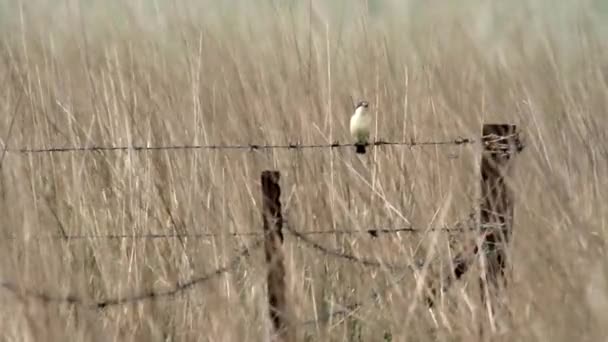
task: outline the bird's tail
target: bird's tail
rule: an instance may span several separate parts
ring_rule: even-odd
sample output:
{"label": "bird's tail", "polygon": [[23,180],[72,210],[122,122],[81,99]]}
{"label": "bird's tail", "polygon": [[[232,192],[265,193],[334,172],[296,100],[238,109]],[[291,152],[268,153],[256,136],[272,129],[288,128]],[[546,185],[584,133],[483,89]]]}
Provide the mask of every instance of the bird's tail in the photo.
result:
{"label": "bird's tail", "polygon": [[359,154],[365,154],[366,152],[366,146],[362,144],[357,144],[356,147],[356,153]]}

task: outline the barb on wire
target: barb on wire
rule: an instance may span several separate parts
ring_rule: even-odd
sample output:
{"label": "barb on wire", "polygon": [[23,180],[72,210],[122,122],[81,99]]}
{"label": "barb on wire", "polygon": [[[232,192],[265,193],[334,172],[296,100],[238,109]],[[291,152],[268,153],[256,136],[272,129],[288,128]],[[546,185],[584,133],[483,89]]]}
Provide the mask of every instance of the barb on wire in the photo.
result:
{"label": "barb on wire", "polygon": [[[283,144],[235,144],[231,145],[223,144],[212,144],[208,145],[192,144],[157,146],[131,145],[132,146],[116,146],[112,145],[106,146],[102,145],[94,146],[76,146],[33,148],[8,149],[7,152],[30,154],[35,153],[87,152],[120,151],[133,151],[137,152],[144,151],[188,150],[243,150],[247,151],[276,149],[299,150],[303,149],[350,148],[356,147],[354,143],[348,143],[332,142],[334,143],[314,144],[291,143]],[[459,137],[451,140],[435,141],[417,141],[413,140],[407,141],[392,141],[378,140],[366,144],[366,146],[407,146],[411,147],[418,146],[460,145],[476,143],[475,139]]]}
{"label": "barb on wire", "polygon": [[84,306],[96,309],[104,309],[108,307],[115,306],[147,300],[156,299],[164,297],[171,297],[183,292],[223,274],[233,270],[238,266],[242,258],[247,257],[256,249],[262,245],[263,239],[260,239],[252,244],[244,248],[229,262],[226,265],[204,275],[193,278],[185,282],[178,282],[172,289],[161,291],[150,291],[130,296],[121,296],[91,303],[81,298],[71,295],[63,296],[59,296],[27,289],[21,289],[21,287],[14,283],[6,281],[0,281],[0,287],[4,288],[19,297],[30,297],[45,302],[51,302]]}

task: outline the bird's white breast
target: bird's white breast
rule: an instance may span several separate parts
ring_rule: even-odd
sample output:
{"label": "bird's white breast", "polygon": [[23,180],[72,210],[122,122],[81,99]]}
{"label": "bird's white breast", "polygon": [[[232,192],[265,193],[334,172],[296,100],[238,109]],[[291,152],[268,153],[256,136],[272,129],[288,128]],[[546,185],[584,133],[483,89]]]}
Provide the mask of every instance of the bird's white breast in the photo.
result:
{"label": "bird's white breast", "polygon": [[352,135],[368,134],[370,129],[371,121],[371,116],[361,110],[357,110],[351,119],[350,124],[350,130]]}

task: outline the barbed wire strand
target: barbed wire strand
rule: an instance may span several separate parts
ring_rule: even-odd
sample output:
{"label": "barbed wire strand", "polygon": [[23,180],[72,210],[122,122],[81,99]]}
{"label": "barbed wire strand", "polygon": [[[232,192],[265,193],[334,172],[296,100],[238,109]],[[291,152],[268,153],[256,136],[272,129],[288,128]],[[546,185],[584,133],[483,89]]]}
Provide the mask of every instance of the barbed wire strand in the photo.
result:
{"label": "barbed wire strand", "polygon": [[[137,146],[112,146],[74,147],[38,149],[16,149],[6,150],[3,152],[40,153],[91,151],[103,151],[132,150],[136,151],[159,150],[216,149],[246,149],[250,150],[263,149],[292,149],[315,148],[352,147],[356,144],[343,144],[336,143],[321,145],[302,145],[298,144],[278,145],[195,145],[145,147]],[[229,264],[203,276],[198,277],[184,283],[177,283],[173,289],[158,292],[152,291],[133,296],[110,299],[95,303],[91,306],[98,309],[150,299],[173,296],[197,285],[236,268],[241,258],[249,255],[255,249],[261,246],[263,238],[244,249]],[[428,232],[429,229],[423,231],[412,227],[393,229],[382,229],[327,231],[298,232],[287,226],[289,232],[315,249],[327,254],[362,264],[361,265],[413,271],[420,268],[411,265],[405,266],[392,266],[374,260],[366,259],[343,253],[325,247],[307,238],[306,235],[321,234],[342,234],[367,233],[375,237],[378,233],[414,232]],[[69,295],[62,297],[20,289],[13,283],[1,281],[0,286],[19,296],[25,295],[47,302],[57,302],[84,305],[85,301],[77,297]],[[127,235],[99,236],[68,236],[67,239],[80,239],[103,238],[117,239],[128,238],[151,238],[194,237],[212,236],[204,232],[203,234],[177,234],[169,235],[149,234],[141,236]],[[412,142],[402,143],[377,141],[367,146],[398,145],[412,146],[423,145],[458,145],[474,143],[476,140],[459,138],[453,141],[435,142]],[[360,302],[352,305],[344,306],[340,310],[329,313],[322,319],[311,320],[303,322],[303,325],[315,324],[321,321],[326,321],[336,316],[342,315],[346,316],[350,315],[363,306]],[[261,235],[261,232],[250,232],[246,233],[232,233],[236,236],[253,235]],[[405,278],[405,273],[401,278],[384,287],[383,291]],[[378,291],[374,291],[371,298],[376,302],[379,297]],[[443,231],[457,230],[462,232],[462,228],[451,229],[443,227]],[[65,240],[66,236],[57,237]]]}
{"label": "barbed wire strand", "polygon": [[[151,291],[129,296],[121,296],[92,303],[88,301],[73,295],[59,296],[21,288],[12,282],[0,281],[0,286],[18,297],[29,297],[45,302],[52,302],[84,306],[95,309],[99,309],[142,301],[174,296],[236,268],[243,257],[247,257],[264,242],[263,238],[242,249],[240,253],[224,266],[202,276],[196,277],[182,283],[178,282],[172,289],[161,291]],[[312,247],[326,254],[359,263],[365,266],[380,267],[391,270],[407,271],[408,274],[424,266],[420,264],[402,266],[390,265],[373,260],[358,257],[329,249],[307,238],[305,233],[298,232],[287,225],[284,227],[292,234]],[[326,321],[338,315],[350,315],[363,306],[360,302],[352,305],[342,306],[342,309],[327,314]],[[401,278],[384,287],[383,291],[402,280],[407,275],[403,274]],[[376,302],[380,297],[379,291],[374,291],[371,298]],[[305,325],[317,323],[322,320],[318,319],[301,322]],[[406,227],[405,231],[412,231],[413,227]],[[356,232],[365,232],[370,230],[361,230]],[[326,233],[324,230],[314,233]],[[422,230],[414,230],[418,232]]]}
{"label": "barbed wire strand", "polygon": [[[119,146],[105,146],[101,145],[93,146],[73,146],[57,147],[35,148],[14,148],[6,149],[5,152],[30,154],[35,153],[80,152],[124,151],[147,151],[170,150],[201,150],[205,149],[214,150],[247,150],[278,149],[298,150],[299,149],[315,149],[356,147],[357,143],[341,143],[337,141],[332,143],[312,144],[295,143],[279,144],[233,144],[229,145],[225,144],[210,144],[206,145],[196,144],[189,144],[158,146],[145,146],[141,145]],[[461,145],[474,144],[482,140],[486,144],[494,144],[509,139],[513,136],[519,138],[519,132],[508,136],[497,136],[495,135],[485,136],[480,140],[472,138],[459,137],[449,140],[431,141],[417,141],[413,139],[406,141],[388,141],[380,139],[363,145],[367,147],[390,146],[404,146],[408,147],[423,146]],[[518,140],[516,148],[521,151],[525,145]],[[492,140],[488,139],[490,136]]]}
{"label": "barbed wire strand", "polygon": [[[417,260],[402,271],[400,276],[381,287],[377,290],[373,290],[370,297],[367,301],[346,305],[331,303],[333,307],[336,305],[341,308],[323,315],[323,316],[299,322],[301,326],[315,325],[321,323],[325,323],[336,317],[347,317],[355,314],[360,309],[372,302],[377,303],[387,290],[403,281],[410,274],[422,270],[431,261]],[[473,208],[466,218],[454,224],[454,228],[446,228],[452,232],[453,230],[461,231],[470,230],[475,231],[475,216],[476,208]],[[361,262],[359,258],[352,255],[348,255],[337,251],[332,251],[314,242],[307,239],[314,244],[310,246],[325,253],[330,251],[330,255],[342,258],[350,261]],[[430,228],[425,230],[417,230],[417,232],[437,231],[437,228]],[[428,294],[422,298],[428,302],[429,298]],[[489,228],[491,226],[482,225],[480,229]],[[293,234],[293,231],[287,227],[289,232]],[[468,229],[463,228],[468,225]],[[377,265],[368,265],[372,267]]]}
{"label": "barbed wire strand", "polygon": [[[77,146],[34,148],[16,148],[7,149],[6,152],[27,154],[40,153],[84,152],[123,151],[151,151],[174,150],[257,150],[279,149],[296,150],[304,149],[351,148],[358,145],[354,143],[347,143],[333,142],[335,143],[315,144],[289,143],[285,144],[236,144],[230,145],[214,144],[206,145],[194,144],[155,146],[132,145],[130,146]],[[405,146],[409,147],[422,146],[463,145],[476,143],[476,139],[459,137],[454,139],[441,141],[417,141],[413,140],[400,142],[379,140],[365,144],[365,146],[373,147],[384,146]]]}
{"label": "barbed wire strand", "polygon": [[304,326],[315,325],[319,323],[325,323],[337,317],[348,317],[354,315],[359,310],[372,303],[378,303],[385,292],[392,287],[402,282],[409,275],[413,272],[421,271],[425,265],[421,262],[417,262],[411,265],[401,272],[400,275],[377,289],[374,289],[367,299],[356,303],[345,305],[334,303],[330,303],[334,306],[338,306],[338,309],[316,318],[302,321],[298,325]]}
{"label": "barbed wire strand", "polygon": [[[391,287],[401,282],[412,272],[421,271],[428,262],[420,261],[416,261],[416,263],[410,267],[408,271],[402,273],[401,276],[378,289],[372,291],[369,300],[347,305],[342,305],[335,303],[332,304],[340,307],[337,310],[327,313],[320,317],[300,322],[300,326],[305,326],[314,325],[320,323],[326,323],[336,317],[347,317],[356,313],[356,311],[366,306],[371,302],[377,303],[385,292]],[[445,293],[450,284],[454,281],[448,274],[448,279],[442,279],[442,285],[439,291],[434,287],[427,288],[422,298],[430,310],[433,306],[437,292]],[[456,267],[456,263],[463,263],[470,264],[476,256],[477,250],[463,252],[460,256],[463,259],[453,261],[452,267]],[[483,233],[486,234],[488,230]]]}
{"label": "barbed wire strand", "polygon": [[[294,229],[287,223],[283,227],[290,233],[310,247],[324,254],[343,259],[369,267],[384,267],[390,270],[396,270],[411,269],[413,265],[401,266],[386,264],[379,261],[373,260],[366,258],[359,257],[328,248],[308,238],[307,235],[313,235],[300,232]],[[453,227],[432,227],[425,229],[415,228],[412,226],[401,228],[401,231],[424,233],[435,231],[454,232],[476,231],[475,226],[472,224],[475,217],[474,212],[470,212],[466,219],[456,222]],[[398,229],[394,229],[391,231],[395,231]]]}
{"label": "barbed wire strand", "polygon": [[[298,324],[301,326],[306,326],[315,325],[321,323],[326,323],[335,318],[340,317],[346,318],[356,314],[357,311],[371,304],[379,302],[384,295],[384,293],[394,286],[399,284],[413,272],[415,274],[423,269],[429,263],[419,260],[417,260],[414,264],[409,266],[407,270],[403,272],[397,277],[377,289],[373,289],[372,292],[367,299],[352,304],[344,305],[337,303],[330,303],[334,306],[337,306],[338,308],[319,317],[302,321]],[[428,307],[429,300],[433,300],[436,293],[434,288],[428,288],[425,290],[426,294],[421,297],[427,304]],[[444,287],[441,291],[445,291]],[[432,293],[429,295],[429,291]]]}
{"label": "barbed wire strand", "polygon": [[354,256],[354,255],[343,253],[339,251],[325,247],[321,245],[310,239],[303,234],[291,228],[287,225],[284,225],[287,231],[314,249],[319,251],[324,254],[343,259],[369,267],[384,268],[391,270],[401,270],[411,267],[409,266],[404,266],[392,265],[378,261],[366,258]]}
{"label": "barbed wire strand", "polygon": [[[260,236],[265,234],[261,231],[250,231],[246,232],[220,233],[205,232],[205,233],[164,234],[160,233],[138,234],[79,234],[65,235],[61,234],[28,236],[19,237],[15,236],[6,236],[0,239],[11,240],[23,239],[46,240],[63,240],[67,241],[74,240],[115,240],[138,239],[149,240],[160,239],[168,239],[191,238],[197,239],[223,237],[227,236],[236,237]],[[385,228],[377,228],[358,230],[339,229],[335,230],[316,230],[300,232],[297,233],[305,236],[316,235],[346,235],[367,234],[374,238],[383,235],[402,233],[410,233],[419,234],[431,231],[452,232],[463,232],[467,229],[456,227],[441,227],[426,229],[422,229],[411,227]]]}
{"label": "barbed wire strand", "polygon": [[[18,296],[23,296],[37,299],[46,302],[64,303],[74,305],[80,305],[98,309],[146,300],[173,296],[230,271],[236,268],[242,258],[250,255],[252,251],[261,246],[264,239],[262,238],[253,243],[249,246],[244,248],[240,253],[224,266],[202,276],[196,277],[186,282],[178,283],[170,290],[158,291],[150,291],[135,295],[129,296],[121,296],[88,304],[86,300],[73,295],[61,296],[38,292],[32,290],[22,289],[14,283],[6,281],[0,281],[0,286]],[[294,230],[286,226],[286,229],[296,237],[318,250],[326,254],[341,258],[367,266],[376,267],[383,267],[390,270],[411,270],[415,267],[410,265],[404,266],[390,265],[370,259],[362,258],[332,250],[320,245],[306,237],[307,233],[328,233],[323,231],[302,233]],[[404,231],[413,231],[418,232],[421,230],[411,230],[414,228],[403,228]],[[361,230],[359,231],[347,231],[350,232],[366,232],[370,230]],[[255,235],[263,235],[263,233],[256,232]],[[357,308],[348,308],[351,310]]]}
{"label": "barbed wire strand", "polygon": [[251,253],[262,245],[264,239],[259,239],[243,249],[229,262],[224,266],[217,269],[204,275],[193,278],[185,282],[177,282],[172,289],[160,291],[149,291],[134,295],[128,296],[121,296],[114,298],[107,299],[89,304],[88,301],[74,295],[60,296],[40,292],[36,292],[32,290],[22,289],[14,283],[2,280],[0,286],[19,297],[23,296],[36,299],[45,302],[52,302],[65,304],[86,306],[94,309],[104,309],[108,307],[115,306],[152,299],[156,299],[164,297],[171,297],[183,292],[212,279],[235,269],[243,258],[250,256]]}

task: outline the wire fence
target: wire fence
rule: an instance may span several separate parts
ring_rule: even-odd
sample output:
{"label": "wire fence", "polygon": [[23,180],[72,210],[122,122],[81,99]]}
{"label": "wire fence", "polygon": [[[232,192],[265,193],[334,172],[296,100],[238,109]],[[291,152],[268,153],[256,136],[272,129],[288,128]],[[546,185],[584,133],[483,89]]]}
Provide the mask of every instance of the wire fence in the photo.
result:
{"label": "wire fence", "polygon": [[[223,266],[199,276],[194,277],[184,282],[177,282],[168,289],[155,291],[145,291],[129,295],[121,295],[96,301],[69,294],[63,295],[29,289],[10,281],[0,280],[0,286],[19,298],[30,298],[46,303],[73,305],[95,310],[101,310],[111,307],[176,296],[184,292],[234,270],[256,250],[263,245],[264,237],[255,241],[248,246],[243,248],[239,253]],[[306,237],[310,232],[299,232],[286,225],[286,229],[293,235],[304,243],[328,256],[348,261],[368,267],[381,268],[393,271],[408,271],[402,274],[395,280],[370,294],[370,300],[376,302],[381,297],[381,293],[400,282],[412,271],[419,270],[423,265],[419,263],[412,265],[392,265],[367,258],[353,256],[324,247]],[[330,312],[313,319],[301,321],[299,325],[305,326],[318,323],[323,323],[335,317],[350,315],[367,303],[363,302],[344,306],[333,302],[336,307]],[[255,235],[262,235],[256,231]],[[413,230],[405,230],[410,232]]]}
{"label": "wire fence", "polygon": [[300,233],[294,229],[290,228],[288,224],[285,228],[292,234],[307,245],[318,251],[319,251],[326,255],[342,259],[365,266],[370,267],[381,268],[385,268],[392,271],[397,271],[409,268],[411,266],[403,266],[387,264],[380,261],[369,259],[370,258],[359,257],[332,249],[325,247],[309,238],[304,234]]}
{"label": "wire fence", "polygon": [[[56,295],[46,292],[27,289],[14,282],[0,280],[0,286],[19,298],[26,297],[42,301],[81,306],[93,309],[100,309],[148,300],[154,300],[167,297],[172,297],[236,269],[242,261],[246,259],[265,242],[266,234],[260,231],[220,233],[213,232],[164,234],[160,233],[132,234],[68,234],[26,237],[39,240],[52,239],[68,241],[145,239],[146,240],[160,239],[191,238],[199,239],[231,236],[235,237],[256,236],[261,237],[242,249],[239,253],[223,266],[183,282],[177,282],[165,290],[150,290],[128,295],[121,295],[96,301],[72,295]],[[483,228],[478,226],[459,223],[451,227],[433,227],[424,229],[411,226],[391,228],[352,229],[297,231],[287,224],[283,228],[305,245],[325,255],[364,266],[382,269],[401,274],[398,280],[373,293],[369,299],[377,300],[382,292],[400,281],[412,272],[417,273],[425,264],[417,261],[413,264],[393,265],[380,260],[358,256],[330,248],[309,238],[314,235],[346,235],[365,234],[375,238],[383,234],[442,232],[461,232]],[[326,144],[303,144],[299,143],[277,144],[197,145],[144,146],[140,145],[120,146],[78,146],[27,148],[4,148],[4,153],[13,153],[32,154],[85,152],[124,151],[142,152],[147,151],[209,150],[241,150],[248,151],[282,149],[288,150],[352,148],[358,144],[333,142]],[[476,143],[478,139],[460,138],[440,141],[417,141],[413,140],[401,142],[379,140],[365,145],[374,147],[389,146],[403,146],[407,147],[426,146],[455,146],[470,145]],[[358,303],[344,306],[322,317],[300,323],[307,325],[340,315],[351,315],[365,303]],[[4,239],[17,240],[21,237],[8,236]],[[500,137],[494,143],[506,138]]]}
{"label": "wire fence", "polygon": [[13,282],[2,280],[0,286],[14,294],[18,297],[25,297],[37,299],[44,302],[50,302],[82,306],[95,309],[99,309],[153,299],[157,299],[175,296],[198,285],[202,284],[235,269],[242,260],[250,256],[253,251],[261,246],[265,239],[259,239],[248,246],[244,248],[230,261],[223,266],[200,276],[194,277],[187,281],[174,284],[170,289],[158,291],[146,291],[138,294],[118,296],[116,297],[93,302],[74,295],[53,295],[46,292],[39,292],[29,289],[25,289]]}
{"label": "wire fence", "polygon": [[[246,247],[224,266],[184,282],[174,284],[170,289],[156,291],[147,291],[140,293],[115,297],[94,301],[74,295],[61,295],[24,288],[16,283],[2,280],[0,282],[0,287],[8,291],[18,298],[34,299],[44,303],[50,303],[77,306],[93,310],[104,310],[108,308],[144,301],[156,300],[169,297],[174,297],[192,288],[203,284],[236,269],[240,263],[250,256],[256,250],[262,246],[264,240],[260,239]],[[316,318],[294,322],[296,325],[304,327],[316,324],[323,324],[337,317],[348,317],[366,305],[378,302],[385,291],[401,282],[409,275],[411,270],[415,271],[415,267],[404,267],[399,269],[408,271],[407,273],[402,273],[392,281],[369,294],[369,300],[347,305],[342,305],[338,303],[331,303],[332,308],[330,312],[320,314]],[[380,263],[371,263],[366,266],[380,266]]]}
{"label": "wire fence", "polygon": [[[0,286],[19,297],[30,297],[43,301],[85,306],[98,309],[145,300],[174,296],[195,286],[206,282],[232,270],[245,258],[263,244],[263,237],[244,249],[226,265],[204,275],[192,278],[188,281],[174,284],[172,288],[162,291],[148,291],[128,296],[120,296],[95,302],[72,295],[63,296],[30,290],[9,281],[0,280]],[[53,153],[131,151],[137,152],[154,151],[206,150],[240,150],[249,151],[283,149],[288,150],[353,148],[358,144],[334,142],[323,144],[305,144],[299,143],[277,144],[245,144],[223,145],[219,144],[203,145],[198,144],[157,146],[141,145],[118,146],[113,145],[74,146],[31,148],[10,148],[6,145],[2,153],[40,154]],[[411,269],[411,266],[392,266],[379,261],[348,255],[322,246],[307,237],[314,235],[347,235],[364,234],[375,237],[385,234],[410,233],[425,233],[433,231],[452,232],[461,232],[467,229],[462,227],[436,227],[424,229],[408,226],[392,228],[313,230],[301,232],[288,228],[289,232],[307,245],[330,256],[371,267],[381,267],[397,270]],[[202,233],[173,233],[169,234],[159,233],[133,234],[60,234],[40,236],[24,236],[23,239],[71,241],[144,239],[146,240],[192,238],[199,239],[226,236],[240,237],[253,236],[263,236],[265,232],[257,231],[249,232],[219,233],[206,232]],[[412,140],[403,142],[379,140],[364,145],[373,147],[388,146],[403,146],[407,147],[426,146],[458,146],[476,143],[476,139],[458,137],[454,139],[439,141],[420,141]],[[4,236],[5,240],[17,240],[23,238],[15,236]]]}
{"label": "wire fence", "polygon": [[[98,240],[144,240],[177,239],[187,238],[196,239],[205,239],[225,237],[244,237],[261,236],[265,233],[261,231],[242,232],[214,233],[210,232],[198,233],[167,233],[125,234],[62,234],[10,236],[1,237],[0,240],[58,240],[75,241]],[[297,236],[330,235],[367,235],[374,238],[384,235],[403,233],[423,234],[430,232],[464,232],[468,230],[474,231],[474,228],[454,227],[436,227],[424,229],[411,227],[385,228],[379,228],[356,230],[341,229],[327,230],[317,230],[297,232]]]}
{"label": "wire fence", "polygon": [[[263,244],[265,237],[265,232],[254,232],[226,233],[170,234],[152,234],[132,235],[124,234],[110,235],[54,235],[27,237],[33,239],[41,240],[48,239],[69,241],[70,240],[113,239],[161,239],[184,238],[209,238],[225,236],[256,236],[260,237],[248,246],[244,248],[225,265],[203,275],[194,277],[187,281],[177,283],[168,289],[159,291],[146,291],[136,294],[119,296],[98,301],[87,300],[74,295],[60,295],[24,288],[16,283],[0,279],[0,286],[20,298],[25,297],[32,298],[45,302],[83,306],[94,309],[99,309],[142,301],[167,297],[172,297],[220,276],[233,270],[254,251]],[[416,228],[412,226],[397,228],[379,228],[359,230],[338,230],[297,231],[287,223],[283,226],[289,233],[309,247],[325,255],[367,267],[378,268],[394,272],[403,271],[414,271],[422,267],[422,263],[403,265],[391,265],[380,260],[357,256],[338,251],[321,245],[307,237],[315,235],[348,234],[366,234],[374,238],[381,234],[444,232],[462,232],[475,229],[471,226],[467,226],[461,222],[457,223],[452,227],[444,227]],[[331,316],[344,314],[346,309],[341,309],[334,312]],[[348,307],[347,310],[353,310],[359,307],[358,303],[353,307]],[[19,238],[12,236],[4,239],[15,240]],[[303,322],[311,325],[311,320]]]}
{"label": "wire fence", "polygon": [[[10,281],[0,280],[0,286],[17,297],[34,299],[42,302],[77,306],[95,310],[102,310],[111,307],[176,296],[195,287],[203,284],[229,272],[233,271],[255,251],[263,245],[264,237],[255,241],[248,246],[243,248],[239,253],[223,266],[199,276],[195,276],[186,281],[177,283],[165,290],[151,291],[145,291],[129,295],[121,295],[96,301],[71,294],[63,295],[29,289]],[[402,265],[391,265],[378,260],[351,255],[325,247],[306,237],[310,232],[299,232],[286,225],[287,231],[310,247],[328,256],[347,261],[367,267],[379,268],[400,273],[393,280],[371,293],[368,301],[345,305],[341,305],[337,303],[332,303],[332,312],[325,313],[314,319],[304,320],[297,325],[306,326],[314,324],[324,323],[339,316],[343,317],[351,315],[364,306],[377,302],[382,297],[382,293],[401,282],[410,274],[422,269],[424,262],[418,261],[414,264]],[[263,234],[255,232],[256,236]],[[451,231],[443,229],[438,230],[445,231]],[[427,231],[438,229],[427,229]]]}
{"label": "wire fence", "polygon": [[[348,143],[332,142],[334,143],[312,144],[297,143],[277,144],[196,144],[172,145],[160,146],[138,145],[125,145],[121,146],[111,145],[76,146],[29,148],[5,148],[4,151],[10,153],[20,153],[25,154],[48,153],[89,152],[120,151],[132,151],[136,152],[155,151],[188,150],[243,150],[248,151],[281,149],[286,150],[321,149],[352,148],[358,145],[354,143]],[[459,137],[454,139],[434,141],[417,141],[413,139],[409,141],[394,141],[378,140],[363,145],[370,147],[391,146],[403,146],[407,147],[426,146],[457,146],[477,143],[477,139]]]}
{"label": "wire fence", "polygon": [[[169,289],[161,291],[147,291],[137,294],[106,299],[95,302],[72,295],[61,296],[29,289],[25,289],[13,282],[0,280],[0,286],[19,297],[33,298],[41,301],[76,305],[100,309],[108,307],[148,300],[174,296],[233,270],[256,249],[260,247],[266,237],[264,231],[249,231],[247,232],[215,233],[211,232],[198,233],[144,234],[81,234],[22,236],[5,236],[0,239],[11,240],[50,240],[67,241],[112,240],[141,239],[147,240],[162,239],[174,239],[187,238],[204,239],[224,237],[260,237],[248,246],[244,248],[229,262],[225,265],[198,277],[194,277],[187,281],[175,284]],[[421,262],[405,265],[392,265],[377,259],[352,255],[326,247],[312,240],[309,236],[322,235],[356,235],[363,234],[375,239],[384,234],[412,233],[417,234],[424,234],[432,232],[457,233],[476,230],[474,223],[475,213],[472,209],[465,219],[458,221],[450,226],[432,227],[422,228],[411,225],[393,228],[347,229],[315,230],[299,231],[290,226],[289,222],[285,219],[283,227],[300,242],[309,247],[327,256],[367,267],[378,268],[393,272],[414,271],[422,267]],[[354,310],[358,308],[359,304],[353,307],[343,308],[332,313],[328,318],[346,313],[346,310]],[[310,320],[304,324],[311,324]]]}
{"label": "wire fence", "polygon": [[[187,281],[174,284],[170,289],[159,291],[146,291],[138,294],[119,296],[94,302],[80,298],[74,295],[55,295],[45,292],[26,289],[13,282],[2,280],[0,282],[1,287],[13,293],[19,297],[28,297],[37,299],[46,302],[51,302],[75,305],[80,305],[91,308],[103,309],[107,307],[147,300],[173,296],[206,282],[235,269],[242,260],[250,256],[252,252],[261,246],[264,241],[264,237],[256,240],[248,246],[242,249],[239,253],[223,266],[200,276],[194,277]],[[410,266],[388,266],[384,263],[363,258],[351,256],[325,248],[305,237],[308,234],[299,232],[288,227],[288,231],[314,248],[320,250],[328,255],[364,265],[364,266],[379,267],[396,270],[404,270],[412,267]]]}

